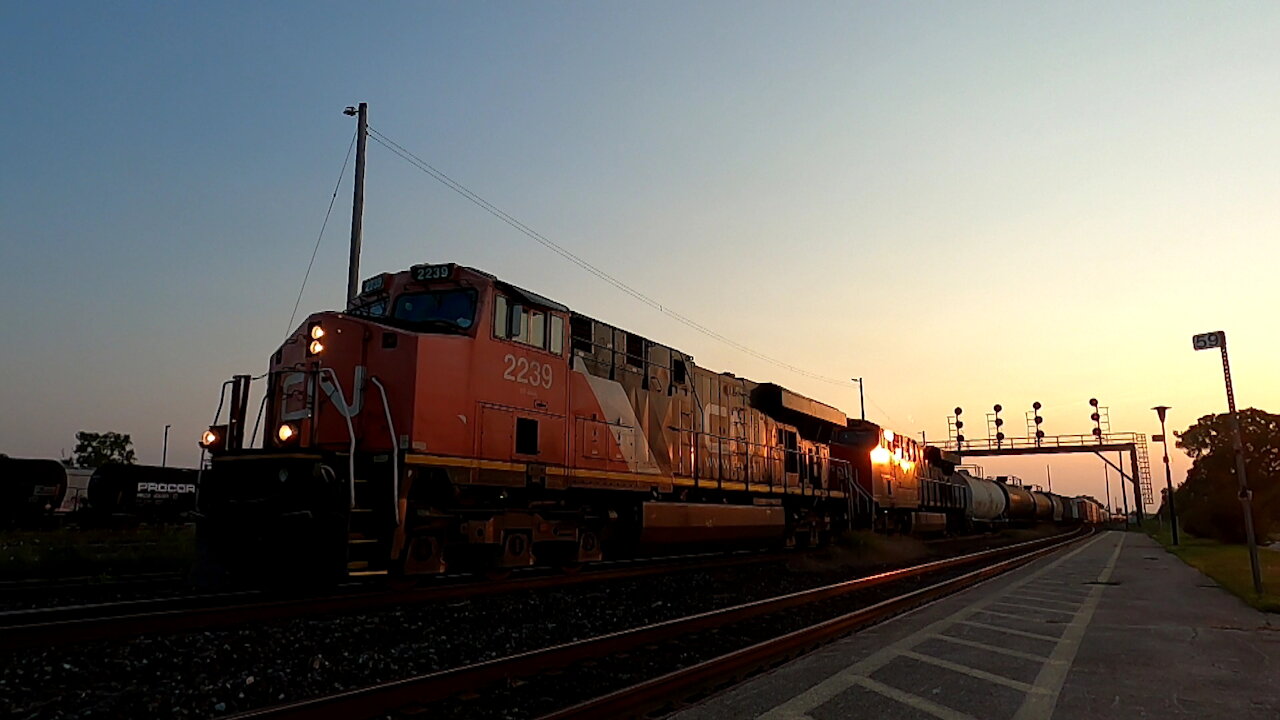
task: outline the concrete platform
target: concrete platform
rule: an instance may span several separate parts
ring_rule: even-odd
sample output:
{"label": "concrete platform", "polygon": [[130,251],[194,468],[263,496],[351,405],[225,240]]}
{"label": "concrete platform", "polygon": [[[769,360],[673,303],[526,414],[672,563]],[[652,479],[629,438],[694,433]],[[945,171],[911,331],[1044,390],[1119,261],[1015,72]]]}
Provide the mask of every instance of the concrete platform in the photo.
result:
{"label": "concrete platform", "polygon": [[1280,617],[1255,611],[1142,534],[1108,532],[976,587],[841,640],[708,699],[674,716],[683,720],[711,718],[930,720],[1043,720],[1168,718],[1277,720],[1280,716]]}

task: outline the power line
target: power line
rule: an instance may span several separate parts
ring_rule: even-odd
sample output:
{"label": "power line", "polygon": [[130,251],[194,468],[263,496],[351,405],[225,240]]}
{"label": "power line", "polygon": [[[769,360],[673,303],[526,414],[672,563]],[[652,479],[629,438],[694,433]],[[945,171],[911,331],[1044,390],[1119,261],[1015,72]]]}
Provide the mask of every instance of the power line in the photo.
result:
{"label": "power line", "polygon": [[529,227],[464,186],[371,126],[369,132],[371,137],[394,154],[518,231],[600,279],[647,305],[691,328],[751,356],[809,378],[845,387],[850,384],[846,381],[832,378],[806,370],[764,354],[729,338],[671,309],[649,296],[630,286]]}
{"label": "power line", "polygon": [[284,333],[286,337],[291,329],[312,268],[338,193],[356,140],[354,132],[333,192],[305,274],[292,312]]}

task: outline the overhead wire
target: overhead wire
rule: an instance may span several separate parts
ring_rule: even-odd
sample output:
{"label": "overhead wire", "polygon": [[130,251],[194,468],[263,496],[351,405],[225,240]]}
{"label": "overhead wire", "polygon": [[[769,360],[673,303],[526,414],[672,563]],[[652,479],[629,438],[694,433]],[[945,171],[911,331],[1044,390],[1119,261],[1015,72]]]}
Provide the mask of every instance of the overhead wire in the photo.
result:
{"label": "overhead wire", "polygon": [[524,224],[374,128],[369,126],[370,137],[394,154],[516,230],[619,290],[690,328],[748,355],[808,378],[844,387],[850,386],[850,382],[812,372],[765,354],[725,336],[679,313],[629,285]]}
{"label": "overhead wire", "polygon": [[336,184],[327,208],[323,223],[314,246],[312,254],[285,331],[286,337],[292,328],[309,276],[314,264],[320,244],[326,229],[347,167],[356,141],[358,130],[352,137]]}

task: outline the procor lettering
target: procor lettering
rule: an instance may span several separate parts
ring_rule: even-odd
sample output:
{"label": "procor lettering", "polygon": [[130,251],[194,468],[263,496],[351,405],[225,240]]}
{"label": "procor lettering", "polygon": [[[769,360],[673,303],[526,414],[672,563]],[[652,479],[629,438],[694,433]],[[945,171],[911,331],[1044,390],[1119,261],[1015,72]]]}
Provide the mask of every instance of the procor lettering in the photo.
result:
{"label": "procor lettering", "polygon": [[179,493],[193,493],[197,490],[195,484],[185,483],[167,483],[139,482],[137,485],[137,492]]}

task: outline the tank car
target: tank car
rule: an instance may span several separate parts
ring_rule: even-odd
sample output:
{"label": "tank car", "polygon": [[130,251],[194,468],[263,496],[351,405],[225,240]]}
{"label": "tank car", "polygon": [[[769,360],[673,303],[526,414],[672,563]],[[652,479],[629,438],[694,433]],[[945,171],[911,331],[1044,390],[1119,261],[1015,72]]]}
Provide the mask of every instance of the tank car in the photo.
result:
{"label": "tank car", "polygon": [[83,513],[86,521],[131,523],[135,522],[170,523],[187,521],[196,505],[198,472],[193,469],[114,463],[108,463],[96,469],[89,481],[86,497],[87,505]]}
{"label": "tank car", "polygon": [[1011,476],[996,476],[996,483],[1005,496],[1006,500],[1006,507],[1005,516],[1008,521],[1020,524],[1029,524],[1035,521],[1037,513],[1037,506],[1035,498],[1030,490],[1022,486],[1018,478]]}
{"label": "tank car", "polygon": [[842,411],[784,388],[699,367],[687,353],[584,315],[548,298],[461,264],[430,264],[368,278],[344,310],[312,314],[272,354],[263,380],[264,439],[245,438],[251,376],[237,375],[224,386],[228,415],[215,421],[201,439],[210,459],[199,494],[198,550],[207,577],[339,579],[354,574],[426,575],[462,565],[506,568],[538,564],[577,564],[646,544],[745,542],[805,545],[851,524],[851,464],[831,457],[828,442],[848,425]]}
{"label": "tank car", "polygon": [[1045,492],[1032,490],[1031,494],[1034,504],[1034,517],[1037,522],[1052,522],[1054,511],[1053,503],[1049,495]]}
{"label": "tank car", "polygon": [[1051,520],[1055,523],[1062,524],[1066,519],[1064,497],[1050,492],[1046,493],[1052,505]]}
{"label": "tank car", "polygon": [[61,504],[67,488],[67,477],[65,467],[59,461],[42,459],[23,459],[0,456],[0,528],[23,528],[37,526],[47,522]]}
{"label": "tank car", "polygon": [[975,526],[989,526],[1007,521],[1008,498],[1003,489],[994,481],[973,475],[967,470],[961,469],[955,474],[964,481],[968,490],[968,510],[970,521]]}

